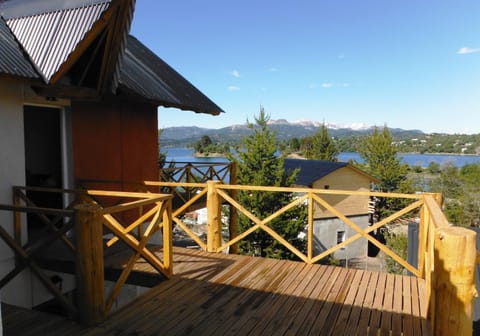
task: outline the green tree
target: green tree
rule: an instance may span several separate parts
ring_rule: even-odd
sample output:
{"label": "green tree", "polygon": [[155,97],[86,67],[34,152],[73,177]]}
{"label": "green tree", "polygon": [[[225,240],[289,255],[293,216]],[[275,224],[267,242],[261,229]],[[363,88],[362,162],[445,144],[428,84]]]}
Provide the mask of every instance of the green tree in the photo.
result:
{"label": "green tree", "polygon": [[428,166],[427,169],[428,172],[432,174],[436,174],[440,173],[441,170],[440,165],[439,163],[432,161],[431,161]]}
{"label": "green tree", "polygon": [[[230,158],[238,163],[238,183],[244,185],[288,187],[292,185],[296,178],[298,171],[291,172],[284,169],[284,157],[276,155],[275,133],[268,128],[269,117],[261,106],[259,117],[255,117],[255,124],[248,123],[248,127],[252,130],[252,134],[242,139],[243,147],[238,153],[237,157]],[[242,205],[260,219],[264,219],[292,201],[295,195],[291,193],[279,193],[249,190],[239,192],[238,199]],[[240,249],[243,254],[284,259],[292,259],[296,258],[291,252],[265,232],[259,229],[245,238],[240,245]],[[271,222],[269,226],[300,250],[304,250],[305,244],[303,240],[298,238],[298,234],[303,230],[306,222],[306,207],[298,207],[286,212]],[[239,215],[239,231],[244,232],[255,224],[244,215]]]}
{"label": "green tree", "polygon": [[312,136],[308,136],[301,139],[301,147],[300,145],[301,154],[305,157],[309,157],[313,155],[313,147],[314,149],[313,142],[313,138]]}
{"label": "green tree", "polygon": [[[384,234],[385,241],[387,246],[404,260],[408,259],[407,258],[408,248],[408,236],[403,233],[394,233],[387,230]],[[401,274],[403,273],[404,267],[398,263],[392,258],[388,256],[386,259],[386,268],[388,273]]]}
{"label": "green tree", "polygon": [[295,152],[300,150],[300,148],[301,144],[299,139],[295,137],[289,140],[289,146],[291,150],[291,151]]}
{"label": "green tree", "polygon": [[308,159],[314,160],[318,160],[337,161],[339,151],[334,141],[329,134],[328,129],[324,123],[323,123],[321,127],[317,133],[311,138],[311,144],[306,152],[305,150],[304,156]]}
{"label": "green tree", "polygon": [[382,181],[379,186],[380,191],[390,192],[397,191],[405,181],[408,173],[408,165],[402,164],[397,156],[397,150],[393,143],[392,137],[386,125],[381,133],[375,126],[371,135],[365,138],[364,139],[359,149],[359,152],[365,163],[364,168],[365,170]]}
{"label": "green tree", "polygon": [[194,147],[195,151],[199,153],[202,153],[206,151],[207,147],[211,146],[213,142],[212,142],[211,138],[207,135],[203,135],[199,141],[195,142]]}
{"label": "green tree", "polygon": [[[413,183],[407,178],[408,172],[408,164],[401,164],[400,160],[397,155],[397,149],[393,144],[393,140],[390,132],[386,125],[381,132],[375,127],[371,135],[364,138],[359,148],[359,153],[364,160],[363,169],[380,180],[378,187],[379,191],[386,192],[396,192],[409,193],[413,192]],[[378,214],[381,218],[394,212],[404,206],[404,201],[399,199],[384,198],[380,198],[377,207]]]}
{"label": "green tree", "polygon": [[432,181],[430,187],[432,192],[438,192],[442,194],[444,198],[443,210],[449,221],[457,225],[466,226],[479,226],[480,222],[480,164],[472,164],[466,165],[459,169],[454,164],[447,164],[442,169],[438,177]]}

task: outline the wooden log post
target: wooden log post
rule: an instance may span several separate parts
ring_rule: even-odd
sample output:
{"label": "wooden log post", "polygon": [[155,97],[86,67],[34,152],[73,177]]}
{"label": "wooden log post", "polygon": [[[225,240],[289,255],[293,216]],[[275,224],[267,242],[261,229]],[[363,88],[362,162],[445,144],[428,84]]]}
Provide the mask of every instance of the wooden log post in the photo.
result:
{"label": "wooden log post", "polygon": [[[238,236],[239,228],[239,218],[238,211],[236,207],[230,204],[229,209],[229,239],[232,240]],[[233,185],[237,184],[237,162],[230,162],[230,180],[229,184]],[[238,243],[230,246],[229,254],[237,254],[239,249]],[[231,197],[235,200],[237,200],[238,191],[233,188],[230,192]]]}
{"label": "wooden log post", "polygon": [[434,335],[472,335],[473,321],[473,299],[476,295],[475,280],[476,254],[476,234],[474,231],[459,227],[447,227],[438,229],[435,235],[434,250],[434,272],[433,276],[435,291]]}
{"label": "wooden log post", "polygon": [[94,325],[103,321],[105,317],[105,299],[104,276],[103,243],[103,218],[100,206],[95,204],[79,204],[75,206],[75,233],[77,250],[76,251],[76,273],[77,297],[80,322],[89,325]]}
{"label": "wooden log post", "polygon": [[163,244],[164,264],[167,272],[169,276],[173,275],[173,244],[172,221],[172,198],[166,200],[166,205],[164,209],[163,216]]}
{"label": "wooden log post", "polygon": [[220,198],[216,190],[216,186],[222,182],[220,181],[207,181],[207,224],[208,228],[207,237],[207,252],[217,252],[217,248],[221,246],[221,239],[222,227],[221,216],[222,218],[221,209],[221,205]]}

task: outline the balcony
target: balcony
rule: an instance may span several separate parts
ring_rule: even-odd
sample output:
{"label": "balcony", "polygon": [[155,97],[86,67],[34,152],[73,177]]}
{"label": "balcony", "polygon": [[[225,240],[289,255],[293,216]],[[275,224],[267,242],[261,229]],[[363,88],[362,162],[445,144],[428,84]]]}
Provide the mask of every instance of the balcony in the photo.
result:
{"label": "balcony", "polygon": [[[15,188],[16,201],[13,206],[1,205],[0,210],[16,212],[13,238],[4,230],[0,232],[3,239],[17,255],[17,264],[1,281],[2,287],[27,266],[41,280],[44,268],[60,265],[59,256],[43,252],[46,245],[53,246],[52,239],[71,249],[72,260],[63,260],[65,272],[69,261],[77,275],[77,299],[70,301],[44,278],[44,284],[72,319],[83,323],[77,324],[66,319],[3,305],[4,327],[7,334],[62,330],[72,335],[137,334],[207,335],[218,334],[280,334],[343,335],[351,334],[436,335],[472,335],[472,299],[475,294],[474,275],[476,263],[475,233],[467,229],[450,226],[441,210],[441,197],[436,194],[400,194],[302,188],[280,188],[224,184],[220,181],[197,181],[193,182],[167,182],[147,181],[130,185],[131,192],[115,192],[115,183],[91,180],[90,185],[112,186],[110,190],[85,189],[80,191],[53,190],[43,191],[75,194],[75,202],[65,209],[38,208],[28,200],[26,188]],[[344,268],[322,264],[326,257],[359,239],[366,240],[408,270],[412,275],[396,275],[361,269]],[[383,197],[402,199],[406,205],[402,209],[364,230],[328,202],[333,197]],[[419,216],[418,262],[413,266],[374,237],[371,233],[407,215]],[[316,206],[321,206],[339,218],[357,233],[337,244],[320,252],[314,249],[313,216]],[[246,237],[256,231],[265,232],[295,255],[299,261],[290,261],[226,254]],[[308,219],[306,225],[306,250],[299,250],[271,228],[270,223],[283,213],[307,203]],[[258,218],[236,199],[236,193],[246,190],[279,193],[294,193],[298,196],[289,204],[264,218]],[[47,235],[34,242],[22,244],[21,211],[34,212],[44,219]],[[138,282],[148,278],[151,287],[146,293],[117,310],[111,310],[124,284],[130,281],[134,273]],[[195,234],[184,220],[184,214],[199,202],[205,202],[208,218],[206,238]],[[235,227],[237,215],[246,216],[254,225],[242,234],[230,229],[228,235],[222,235],[222,206],[230,209],[229,228]],[[187,234],[198,245],[198,249],[173,247],[172,223]],[[181,191],[178,195],[189,194],[180,205],[172,207],[174,190]],[[130,254],[106,252],[120,244],[128,249]],[[104,282],[108,275],[117,281],[107,294]],[[160,230],[162,244],[153,244],[151,239]],[[75,230],[75,241],[70,241],[67,232]],[[158,193],[169,189],[169,194]]]}

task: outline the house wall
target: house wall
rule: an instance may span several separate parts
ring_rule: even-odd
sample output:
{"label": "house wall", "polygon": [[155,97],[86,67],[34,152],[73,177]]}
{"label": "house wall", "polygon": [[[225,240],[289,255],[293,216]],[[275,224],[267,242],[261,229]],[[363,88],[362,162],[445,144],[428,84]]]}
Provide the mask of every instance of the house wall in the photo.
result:
{"label": "house wall", "polygon": [[[360,173],[355,170],[348,167],[343,167],[314,182],[312,186],[313,188],[324,189],[329,189],[359,191],[370,191],[370,180],[367,176]],[[359,215],[368,213],[368,206],[369,196],[333,195],[321,195],[322,198],[339,211],[345,215],[350,216]],[[331,212],[327,211],[316,203],[314,213],[314,218],[328,218],[334,216]]]}
{"label": "house wall", "polygon": [[[35,95],[28,85],[18,81],[0,81],[0,204],[13,204],[12,186],[26,186],[26,180],[24,106],[27,105],[63,107],[68,105],[68,101],[58,101],[52,102],[41,97]],[[26,268],[2,289],[1,296],[2,302],[29,308],[52,298],[52,296],[32,273]],[[0,240],[0,279],[14,268],[14,253]],[[13,236],[13,213],[8,211],[0,211],[0,224],[9,234]],[[62,274],[64,292],[74,289],[74,276]],[[23,244],[27,241],[28,235],[26,225],[22,225],[22,236]],[[23,224],[26,224],[26,217],[22,215]],[[58,275],[57,273],[45,272],[50,275]]]}
{"label": "house wall", "polygon": [[[314,250],[316,254],[318,254],[336,245],[337,245],[337,231],[345,231],[345,240],[356,234],[357,232],[338,218],[325,218],[323,219],[318,219],[314,221]],[[367,255],[368,243],[365,238],[360,238],[349,244],[343,249],[338,250],[332,255],[338,259],[348,259],[366,257]],[[361,215],[359,216],[353,216],[348,218],[364,230],[369,226],[369,215]]]}
{"label": "house wall", "polygon": [[[157,109],[154,105],[123,102],[72,102],[72,128],[74,172],[74,179],[131,181],[158,180],[158,134]],[[121,189],[129,189],[125,184]]]}
{"label": "house wall", "polygon": [[[23,118],[23,86],[20,82],[0,81],[0,197],[0,203],[5,204],[12,204],[12,186],[17,185],[25,185],[24,133]],[[2,301],[13,304],[28,306],[31,298],[30,277],[29,272],[24,271],[2,289]],[[0,277],[2,277],[14,267],[13,253],[1,239],[0,241]],[[13,213],[8,211],[0,211],[0,224],[9,234],[13,235]]]}

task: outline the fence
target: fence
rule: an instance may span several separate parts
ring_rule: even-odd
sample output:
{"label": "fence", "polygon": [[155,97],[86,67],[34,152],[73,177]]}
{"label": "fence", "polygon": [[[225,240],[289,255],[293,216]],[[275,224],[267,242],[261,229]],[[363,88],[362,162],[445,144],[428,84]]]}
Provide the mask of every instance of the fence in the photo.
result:
{"label": "fence", "polygon": [[[93,324],[103,320],[110,311],[138,258],[142,257],[157,271],[167,277],[172,276],[172,245],[171,220],[172,216],[171,195],[148,193],[89,190],[73,190],[27,187],[13,187],[14,206],[0,205],[0,210],[14,212],[13,236],[0,225],[0,236],[16,255],[16,263],[13,269],[0,280],[0,289],[8,283],[27,266],[46,288],[73,318],[77,318],[88,324]],[[66,297],[62,293],[40,267],[38,261],[43,257],[42,252],[60,239],[74,255],[76,268],[77,305]],[[104,250],[120,241],[124,242],[134,253],[125,266],[110,293],[106,296],[104,281]],[[28,196],[28,192],[48,194],[73,195],[74,200],[64,209],[40,207]],[[32,234],[27,242],[23,244],[22,228],[26,223],[20,212],[32,213],[43,224],[42,235]],[[163,239],[163,261],[149,249],[147,244],[154,233],[162,229]],[[73,239],[66,233],[74,232]],[[112,237],[105,242],[107,236]]]}

